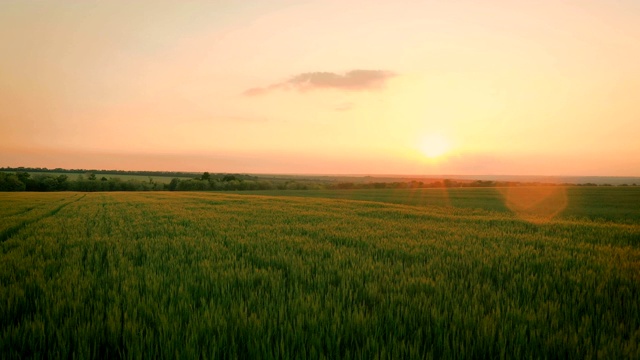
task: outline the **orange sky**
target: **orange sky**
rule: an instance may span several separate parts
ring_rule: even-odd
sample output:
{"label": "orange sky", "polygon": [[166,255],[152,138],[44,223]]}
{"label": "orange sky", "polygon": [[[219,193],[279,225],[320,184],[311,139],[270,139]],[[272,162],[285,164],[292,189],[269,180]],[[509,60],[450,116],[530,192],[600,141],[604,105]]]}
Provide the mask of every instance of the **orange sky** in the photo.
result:
{"label": "orange sky", "polygon": [[534,1],[279,1],[134,1],[46,1],[0,1],[0,166],[15,166],[265,173],[598,175],[640,176],[640,3],[634,0]]}

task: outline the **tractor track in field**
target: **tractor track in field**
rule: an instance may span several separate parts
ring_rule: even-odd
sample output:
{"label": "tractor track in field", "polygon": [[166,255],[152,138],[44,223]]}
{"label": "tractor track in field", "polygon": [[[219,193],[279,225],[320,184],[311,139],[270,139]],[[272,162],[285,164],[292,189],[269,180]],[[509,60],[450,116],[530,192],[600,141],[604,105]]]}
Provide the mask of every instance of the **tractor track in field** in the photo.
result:
{"label": "tractor track in field", "polygon": [[[12,214],[7,214],[7,216],[19,216],[27,213],[34,210],[35,209],[39,209],[39,208],[44,205],[39,204],[29,207],[28,207],[17,212]],[[60,202],[66,199],[60,199],[62,200],[58,200],[55,202]]]}
{"label": "tractor track in field", "polygon": [[87,195],[85,194],[75,199],[65,203],[59,206],[37,218],[26,220],[12,227],[11,227],[0,233],[0,243],[4,242],[20,231],[27,226],[33,223],[40,221],[44,219],[55,215],[61,210],[65,207],[82,199]]}
{"label": "tractor track in field", "polygon": [[39,206],[33,206],[26,208],[18,212],[11,214],[6,215],[8,216],[19,216],[27,213],[37,208]]}

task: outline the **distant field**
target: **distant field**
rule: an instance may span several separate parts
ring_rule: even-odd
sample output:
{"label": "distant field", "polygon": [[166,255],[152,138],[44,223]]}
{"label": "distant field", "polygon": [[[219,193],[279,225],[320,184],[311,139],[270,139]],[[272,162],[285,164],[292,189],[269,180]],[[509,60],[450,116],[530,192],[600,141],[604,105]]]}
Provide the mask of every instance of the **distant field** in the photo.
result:
{"label": "distant field", "polygon": [[[640,224],[640,187],[525,187],[521,188],[447,188],[425,189],[367,189],[345,190],[286,190],[237,192],[240,194],[325,198],[370,201],[425,207],[450,207],[468,209],[480,209],[499,212],[516,213],[523,207],[530,205],[533,213],[539,205],[554,206],[560,210],[556,217],[561,219],[584,218],[595,220]],[[508,204],[518,200],[517,194],[523,194],[520,200],[524,206],[510,208]],[[540,214],[546,214],[545,209],[540,209]],[[559,198],[566,196],[566,200]],[[564,202],[558,204],[559,200]]]}
{"label": "distant field", "polygon": [[[219,193],[170,192],[120,193],[0,193],[0,358],[36,357],[167,358],[397,358],[640,358],[640,232],[638,198],[639,189],[599,188],[559,191],[508,192],[495,189],[451,189],[447,192],[391,191],[265,192],[277,196]],[[553,214],[560,205],[567,210]]]}

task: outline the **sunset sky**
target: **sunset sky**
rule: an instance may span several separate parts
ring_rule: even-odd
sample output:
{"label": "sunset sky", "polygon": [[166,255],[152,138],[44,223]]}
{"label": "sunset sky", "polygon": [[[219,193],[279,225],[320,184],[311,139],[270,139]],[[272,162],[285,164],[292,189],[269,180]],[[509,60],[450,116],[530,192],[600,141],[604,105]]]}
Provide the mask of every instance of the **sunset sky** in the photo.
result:
{"label": "sunset sky", "polygon": [[0,1],[0,166],[263,173],[571,175],[640,176],[640,0],[439,1],[221,1],[68,1]]}

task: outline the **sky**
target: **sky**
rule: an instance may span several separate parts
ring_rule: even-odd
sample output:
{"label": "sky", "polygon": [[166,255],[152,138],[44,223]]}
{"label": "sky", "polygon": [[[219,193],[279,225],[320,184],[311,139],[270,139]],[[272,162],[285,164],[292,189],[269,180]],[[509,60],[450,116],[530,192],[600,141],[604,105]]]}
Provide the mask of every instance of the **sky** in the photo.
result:
{"label": "sky", "polygon": [[439,1],[335,1],[331,0],[195,1],[141,0],[137,1],[1,0],[0,5],[0,166],[24,167],[308,174],[447,174],[640,176],[640,0]]}

